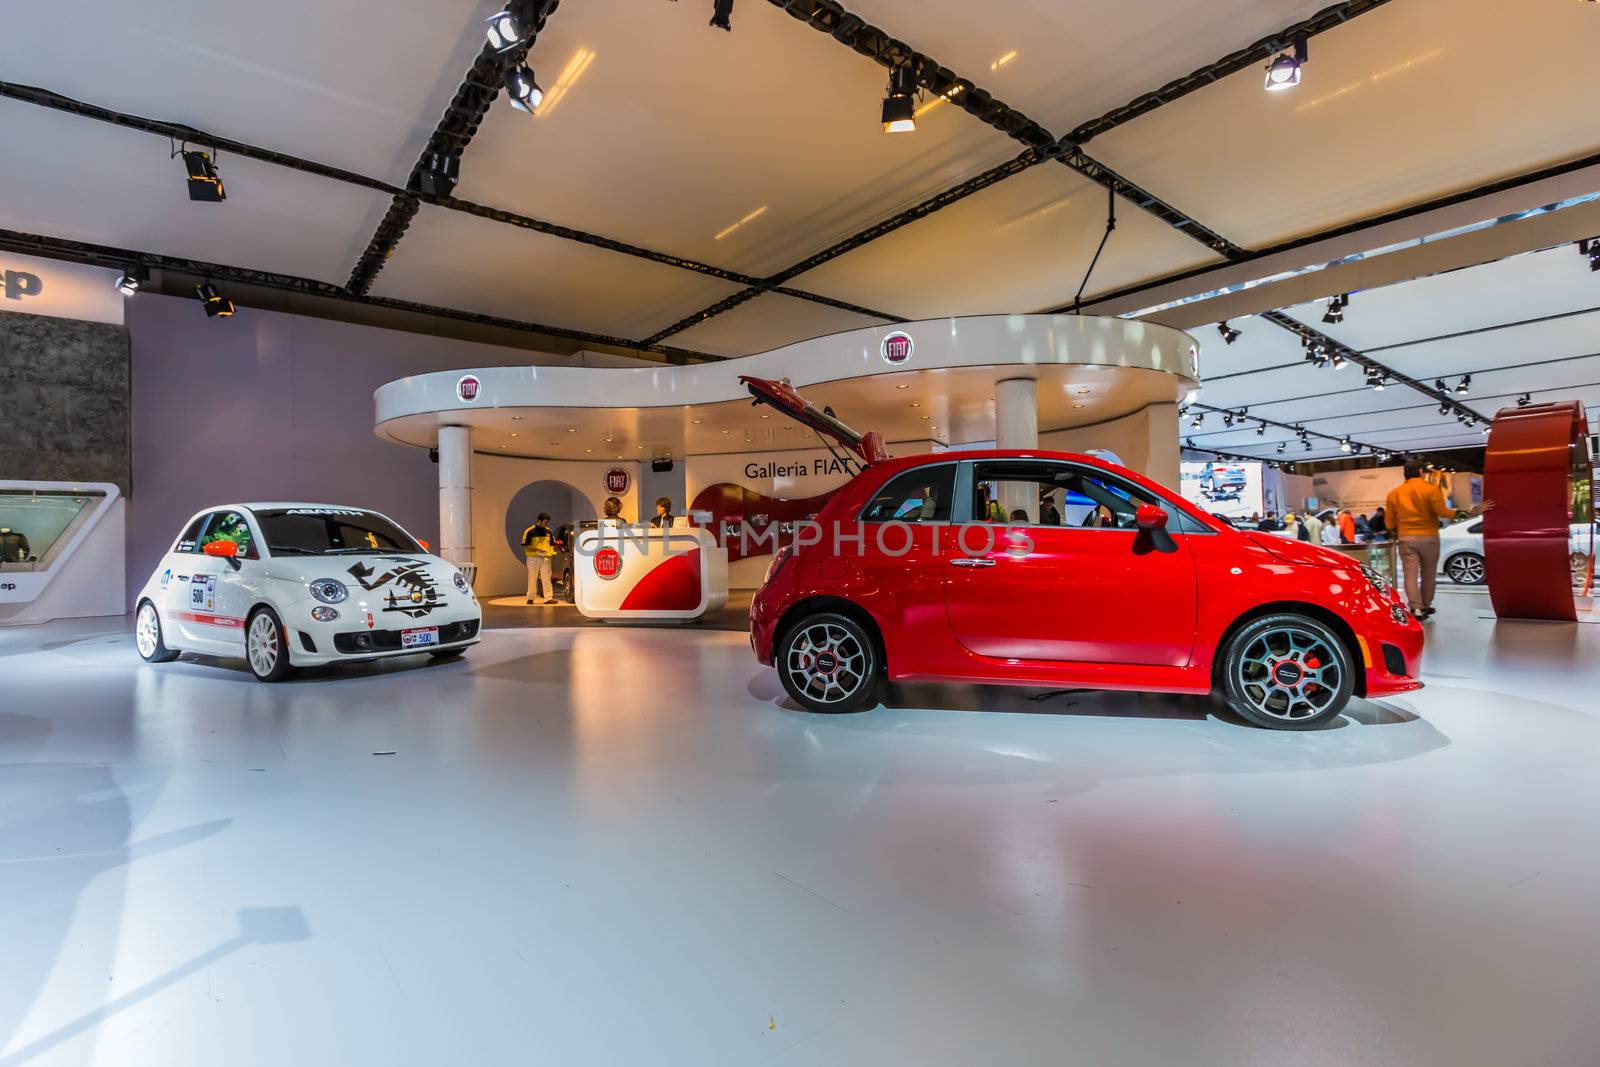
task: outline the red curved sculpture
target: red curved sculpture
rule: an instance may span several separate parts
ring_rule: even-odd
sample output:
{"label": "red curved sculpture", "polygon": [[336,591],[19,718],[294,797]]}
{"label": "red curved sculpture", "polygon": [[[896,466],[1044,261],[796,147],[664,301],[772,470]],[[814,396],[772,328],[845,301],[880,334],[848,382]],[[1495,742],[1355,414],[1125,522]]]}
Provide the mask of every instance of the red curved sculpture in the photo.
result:
{"label": "red curved sculpture", "polygon": [[1499,618],[1576,621],[1569,550],[1570,494],[1576,453],[1587,430],[1582,404],[1574,401],[1500,410],[1493,422],[1486,447],[1484,497],[1496,504],[1484,517],[1485,566],[1492,604]]}

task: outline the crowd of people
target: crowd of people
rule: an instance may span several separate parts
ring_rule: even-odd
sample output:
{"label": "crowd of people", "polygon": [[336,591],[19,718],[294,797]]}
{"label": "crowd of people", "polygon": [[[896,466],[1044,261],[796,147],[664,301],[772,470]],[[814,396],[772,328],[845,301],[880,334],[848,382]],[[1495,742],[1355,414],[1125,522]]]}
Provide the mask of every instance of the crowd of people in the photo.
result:
{"label": "crowd of people", "polygon": [[1316,512],[1306,511],[1299,513],[1287,512],[1280,517],[1275,510],[1268,510],[1264,516],[1253,512],[1247,524],[1258,531],[1280,533],[1298,540],[1327,545],[1351,545],[1385,541],[1392,538],[1385,507],[1381,506],[1369,514],[1358,514],[1346,509],[1326,508]]}

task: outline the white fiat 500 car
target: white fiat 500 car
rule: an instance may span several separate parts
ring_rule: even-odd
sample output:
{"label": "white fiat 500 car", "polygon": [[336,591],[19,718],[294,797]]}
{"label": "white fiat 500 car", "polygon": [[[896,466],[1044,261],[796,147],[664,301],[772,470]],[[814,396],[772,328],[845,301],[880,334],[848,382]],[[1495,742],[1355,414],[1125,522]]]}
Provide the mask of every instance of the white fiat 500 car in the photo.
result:
{"label": "white fiat 500 car", "polygon": [[277,682],[294,668],[425,652],[437,657],[456,657],[478,640],[482,612],[466,578],[386,516],[367,509],[300,503],[255,503],[212,507],[193,516],[143,587],[135,603],[137,649],[147,662],[167,662],[183,651],[244,657],[258,679]]}
{"label": "white fiat 500 car", "polygon": [[[1459,521],[1446,526],[1440,532],[1439,572],[1458,584],[1484,584],[1486,580],[1483,529],[1483,518],[1477,517]],[[1572,524],[1569,528],[1569,549],[1576,582],[1586,567],[1590,544],[1590,526],[1586,524]]]}

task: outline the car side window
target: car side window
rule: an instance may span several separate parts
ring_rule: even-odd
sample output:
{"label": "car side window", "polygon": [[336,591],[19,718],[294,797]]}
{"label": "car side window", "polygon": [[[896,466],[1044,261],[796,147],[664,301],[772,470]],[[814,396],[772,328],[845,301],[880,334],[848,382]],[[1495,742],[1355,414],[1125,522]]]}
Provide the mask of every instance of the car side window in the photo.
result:
{"label": "car side window", "polygon": [[239,511],[225,510],[211,513],[199,539],[199,552],[206,553],[207,546],[222,541],[232,542],[236,546],[234,553],[240,559],[258,559],[259,555],[248,521]]}
{"label": "car side window", "polygon": [[955,462],[915,468],[893,477],[874,496],[861,513],[860,522],[948,522],[951,518],[956,468]]}
{"label": "car side window", "polygon": [[210,516],[209,513],[198,516],[183,533],[174,547],[172,551],[176,553],[196,554],[200,552],[200,540],[201,532]]}
{"label": "car side window", "polygon": [[1467,526],[1466,532],[1474,534],[1482,533],[1483,524],[1483,520],[1479,520]]}
{"label": "car side window", "polygon": [[1027,460],[1000,460],[975,463],[973,482],[973,520],[1032,526],[1055,526],[1097,529],[1134,529],[1137,507],[1148,503],[1165,509],[1174,519],[1173,532],[1188,532],[1181,522],[1181,513],[1164,501],[1122,479],[1070,464]]}

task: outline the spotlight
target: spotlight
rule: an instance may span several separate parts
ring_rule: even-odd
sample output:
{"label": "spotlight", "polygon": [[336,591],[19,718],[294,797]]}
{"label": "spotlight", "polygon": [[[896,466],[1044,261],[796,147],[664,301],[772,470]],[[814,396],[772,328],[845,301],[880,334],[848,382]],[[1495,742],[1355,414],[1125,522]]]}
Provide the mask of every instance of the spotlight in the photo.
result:
{"label": "spotlight", "polygon": [[1469,394],[1471,379],[1471,374],[1465,374],[1459,380],[1455,388],[1455,394],[1464,396]]}
{"label": "spotlight", "polygon": [[123,296],[130,297],[136,294],[144,283],[149,280],[149,272],[147,267],[140,265],[134,265],[126,269],[116,282],[116,288]]}
{"label": "spotlight", "polygon": [[1524,408],[1531,405],[1531,393],[1526,392],[1518,397],[1515,405],[1519,408]]}
{"label": "spotlight", "polygon": [[713,7],[713,13],[708,25],[727,31],[731,31],[731,24],[730,19],[733,6],[733,0],[714,0]]}
{"label": "spotlight", "polygon": [[914,108],[915,79],[910,67],[897,67],[891,69],[886,97],[883,102],[881,114],[884,132],[889,133],[915,132]]}
{"label": "spotlight", "polygon": [[1336,324],[1343,322],[1343,310],[1348,304],[1348,294],[1342,294],[1329,300],[1327,308],[1322,318],[1323,323]]}
{"label": "spotlight", "polygon": [[1219,332],[1226,344],[1230,345],[1241,335],[1241,331],[1230,327],[1227,320],[1222,320],[1217,327]]}
{"label": "spotlight", "polygon": [[1197,428],[1201,426],[1204,420],[1205,414],[1204,412],[1196,412],[1193,417],[1190,424],[1193,427]]}
{"label": "spotlight", "polygon": [[532,113],[541,103],[544,95],[542,89],[537,85],[533,70],[524,64],[517,64],[505,72],[504,85],[512,106],[525,112]]}
{"label": "spotlight", "polygon": [[527,30],[520,18],[509,8],[486,18],[488,43],[498,52],[507,52],[521,44],[527,38]]}
{"label": "spotlight", "polygon": [[1234,415],[1230,412],[1224,412],[1224,426],[1231,428],[1234,424]]}
{"label": "spotlight", "polygon": [[1313,447],[1311,443],[1308,439],[1302,439],[1303,447],[1305,451],[1311,451]]}
{"label": "spotlight", "polygon": [[208,318],[223,317],[231,317],[235,312],[235,306],[233,302],[222,294],[211,282],[207,281],[196,286],[197,295],[201,300]]}
{"label": "spotlight", "polygon": [[1282,455],[1285,451],[1288,443],[1280,441],[1276,448],[1276,453]]}
{"label": "spotlight", "polygon": [[1438,410],[1440,415],[1448,415],[1452,411],[1448,402],[1442,401]]}
{"label": "spotlight", "polygon": [[1295,40],[1293,53],[1285,51],[1278,54],[1266,68],[1265,83],[1264,88],[1268,91],[1284,91],[1301,83],[1301,68],[1308,60],[1307,41],[1303,36]]}
{"label": "spotlight", "polygon": [[225,189],[210,154],[202,151],[185,149],[181,152],[187,172],[187,186],[189,198],[193,201],[204,202],[220,202],[226,199]]}
{"label": "spotlight", "polygon": [[1434,389],[1438,392],[1443,393],[1448,391],[1448,388],[1445,382],[1440,378],[1436,378],[1434,383]]}
{"label": "spotlight", "polygon": [[449,151],[428,153],[426,164],[418,177],[418,191],[425,196],[436,197],[449,197],[458,182],[460,161],[458,156]]}
{"label": "spotlight", "polygon": [[1267,429],[1266,423],[1262,422],[1258,424],[1256,431],[1257,436],[1264,436]]}
{"label": "spotlight", "polygon": [[1589,257],[1589,270],[1594,271],[1600,271],[1600,237],[1578,241],[1579,251]]}
{"label": "spotlight", "polygon": [[1349,436],[1344,436],[1340,442],[1340,448],[1341,452],[1346,453],[1352,452],[1352,446]]}
{"label": "spotlight", "polygon": [[1331,359],[1331,364],[1334,370],[1341,369],[1348,363],[1342,352],[1334,349]]}

